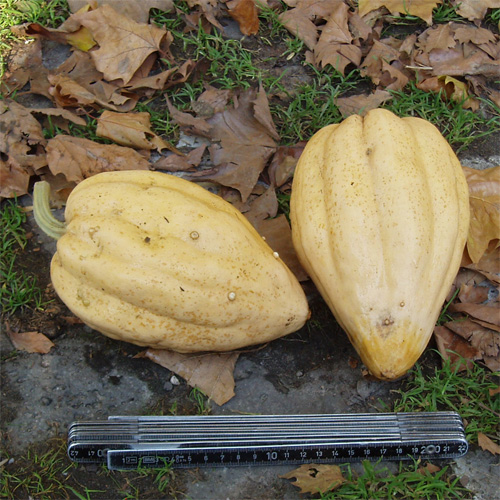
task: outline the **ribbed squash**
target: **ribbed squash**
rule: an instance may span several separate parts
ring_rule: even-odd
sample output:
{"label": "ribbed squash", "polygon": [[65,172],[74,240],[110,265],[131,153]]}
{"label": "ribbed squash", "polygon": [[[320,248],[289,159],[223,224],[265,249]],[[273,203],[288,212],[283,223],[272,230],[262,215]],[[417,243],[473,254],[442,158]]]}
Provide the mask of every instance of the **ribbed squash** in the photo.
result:
{"label": "ribbed squash", "polygon": [[60,236],[51,265],[51,278],[56,292],[73,313],[91,327],[107,336],[136,344],[185,352],[230,350],[275,339],[299,329],[309,315],[307,300],[297,279],[239,211],[227,202],[194,183],[164,173],[143,171],[104,172],[84,180],[70,193],[65,210],[65,224],[55,221],[44,202],[48,185],[40,183],[35,186],[35,216],[39,225],[54,237]]}
{"label": "ribbed squash", "polygon": [[324,127],[311,138],[299,160],[293,182],[291,202],[291,218],[293,242],[300,260],[370,372],[380,379],[396,379],[412,367],[427,345],[443,304],[458,270],[469,226],[468,188],[460,163],[447,142],[432,124],[420,118],[399,118],[388,110],[376,109],[367,113],[365,117],[351,116],[341,123]]}

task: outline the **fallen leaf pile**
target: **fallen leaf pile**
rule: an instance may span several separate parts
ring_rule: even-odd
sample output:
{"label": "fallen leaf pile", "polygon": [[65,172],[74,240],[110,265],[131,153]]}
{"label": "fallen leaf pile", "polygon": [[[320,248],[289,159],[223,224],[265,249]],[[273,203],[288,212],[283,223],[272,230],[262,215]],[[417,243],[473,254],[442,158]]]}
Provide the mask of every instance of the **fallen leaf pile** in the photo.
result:
{"label": "fallen leaf pile", "polygon": [[[347,0],[285,0],[286,6],[273,0],[188,0],[189,13],[178,11],[171,0],[150,0],[131,2],[68,0],[73,13],[57,30],[31,22],[11,29],[31,41],[13,47],[0,89],[5,98],[0,104],[0,199],[27,194],[34,179],[47,179],[58,199],[64,201],[77,183],[103,170],[152,169],[167,171],[205,185],[241,210],[301,280],[308,279],[293,250],[288,221],[284,215],[277,216],[280,201],[289,197],[294,169],[305,143],[283,146],[270,109],[270,97],[262,87],[228,90],[205,85],[205,91],[186,109],[177,109],[168,98],[171,88],[202,77],[207,60],[174,59],[174,37],[167,29],[148,22],[150,8],[174,12],[184,23],[184,32],[217,29],[224,33],[223,18],[233,17],[244,36],[257,36],[263,19],[258,16],[263,5],[274,9],[281,23],[307,47],[306,61],[318,68],[345,74],[357,67],[372,83],[372,92],[338,97],[336,103],[343,117],[365,112],[393,98],[390,90],[401,90],[410,82],[428,92],[442,92],[442,98],[460,101],[465,108],[478,109],[480,97],[486,97],[500,106],[500,93],[492,82],[500,76],[500,36],[481,26],[489,8],[500,8],[499,0],[450,0],[464,20],[432,25],[432,11],[443,1],[361,0],[357,3]],[[455,283],[456,299],[449,305],[447,320],[435,329],[439,347],[447,356],[451,350],[470,360],[482,360],[492,369],[498,369],[500,324],[498,318],[500,187],[499,168],[481,172],[464,168],[470,185],[472,222],[463,267]],[[144,355],[178,373],[221,405],[235,393],[232,372],[238,354],[192,357],[148,350]],[[159,97],[165,101],[169,118],[180,126],[181,137],[189,138],[194,147],[175,146],[151,128],[151,115],[136,105]],[[427,25],[399,37],[387,36],[385,28],[404,15],[422,19]],[[68,48],[68,58],[50,68],[43,64],[42,52],[46,43],[62,44]],[[30,109],[13,100],[32,94],[45,97],[52,107]],[[95,140],[72,135],[72,126],[84,126],[93,119],[97,124]],[[43,133],[57,127],[59,133],[49,139]],[[23,334],[25,339],[38,339],[38,335]]]}

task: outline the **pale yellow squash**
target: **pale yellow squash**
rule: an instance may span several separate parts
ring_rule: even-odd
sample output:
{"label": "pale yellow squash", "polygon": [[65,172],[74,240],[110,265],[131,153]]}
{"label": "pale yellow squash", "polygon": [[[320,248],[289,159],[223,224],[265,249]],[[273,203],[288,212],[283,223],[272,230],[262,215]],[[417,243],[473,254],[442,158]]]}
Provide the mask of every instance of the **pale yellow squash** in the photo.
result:
{"label": "pale yellow squash", "polygon": [[300,260],[372,375],[383,379],[397,379],[413,366],[427,345],[439,314],[459,267],[469,225],[468,187],[460,164],[451,148],[435,126],[422,119],[410,117],[401,119],[387,110],[377,109],[367,113],[365,117],[351,116],[341,123],[328,126],[316,133],[308,143],[298,163],[293,182],[291,202],[291,220],[294,245]]}
{"label": "pale yellow squash", "polygon": [[307,300],[297,279],[240,212],[227,202],[194,183],[164,173],[141,171],[124,171],[98,174],[83,181],[70,194],[65,210],[65,225],[54,220],[43,206],[43,185],[37,185],[35,191],[36,216],[40,226],[55,237],[60,236],[51,266],[51,278],[56,292],[77,317],[96,330],[110,337],[142,345],[184,352],[231,350],[254,344],[267,342],[300,329],[309,315]]}

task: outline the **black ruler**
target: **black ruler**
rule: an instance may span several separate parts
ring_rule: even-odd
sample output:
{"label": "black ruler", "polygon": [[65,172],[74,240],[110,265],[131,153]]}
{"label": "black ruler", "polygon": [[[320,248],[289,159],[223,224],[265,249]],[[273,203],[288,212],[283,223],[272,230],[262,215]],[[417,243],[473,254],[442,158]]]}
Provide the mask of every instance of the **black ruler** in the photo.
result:
{"label": "black ruler", "polygon": [[235,415],[221,416],[111,417],[104,421],[74,422],[68,432],[68,456],[78,463],[104,463],[111,469],[134,469],[140,467],[161,467],[168,464],[178,467],[257,465],[346,462],[365,460],[401,460],[421,458],[450,459],[464,455],[468,449],[461,418],[456,412],[423,412],[413,413],[307,415]]}

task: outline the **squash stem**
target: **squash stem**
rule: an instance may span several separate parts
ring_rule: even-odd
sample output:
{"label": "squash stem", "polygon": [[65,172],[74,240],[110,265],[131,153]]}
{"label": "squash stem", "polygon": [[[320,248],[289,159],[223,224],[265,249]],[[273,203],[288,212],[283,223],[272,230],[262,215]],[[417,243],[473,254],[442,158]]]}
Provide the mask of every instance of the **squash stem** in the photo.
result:
{"label": "squash stem", "polygon": [[49,236],[57,240],[66,232],[66,227],[65,223],[55,218],[51,211],[49,202],[50,194],[50,185],[47,181],[35,182],[33,194],[34,200],[33,207],[35,220],[39,227]]}

